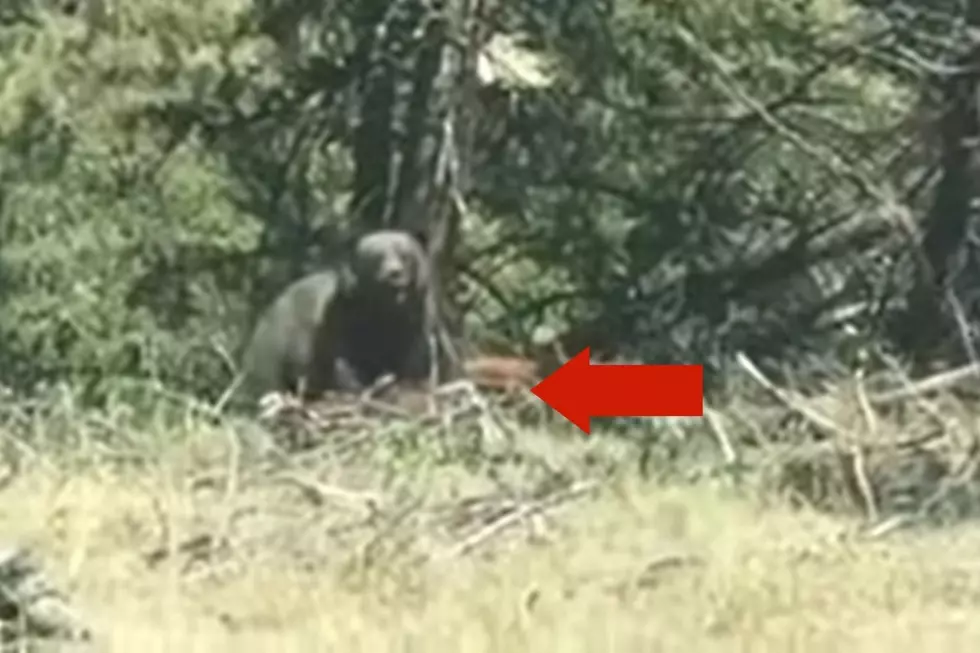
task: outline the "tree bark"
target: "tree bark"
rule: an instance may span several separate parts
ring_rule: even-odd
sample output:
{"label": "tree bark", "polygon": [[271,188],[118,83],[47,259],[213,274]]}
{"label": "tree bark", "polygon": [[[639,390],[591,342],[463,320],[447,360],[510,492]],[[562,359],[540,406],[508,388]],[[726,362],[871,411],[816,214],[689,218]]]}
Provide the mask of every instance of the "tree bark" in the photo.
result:
{"label": "tree bark", "polygon": [[360,121],[354,139],[355,172],[353,208],[363,229],[394,227],[414,232],[426,245],[433,271],[431,305],[439,326],[441,348],[448,358],[442,361],[446,375],[457,375],[461,368],[452,343],[459,337],[460,321],[453,308],[451,280],[454,276],[453,254],[458,237],[461,213],[470,190],[470,164],[473,153],[473,131],[478,119],[476,63],[478,54],[490,35],[485,18],[497,0],[368,0],[361,14],[359,56],[361,67]]}
{"label": "tree bark", "polygon": [[[952,262],[965,246],[968,226],[975,213],[974,205],[977,194],[977,176],[980,171],[980,154],[976,146],[980,128],[977,105],[980,76],[980,45],[969,43],[964,52],[955,59],[954,72],[938,80],[944,102],[939,124],[941,150],[940,179],[936,187],[932,205],[923,224],[922,252],[916,283],[909,298],[907,316],[902,322],[898,338],[919,364],[925,364],[945,340],[951,323],[945,311],[947,297],[954,297],[950,291]],[[967,16],[969,25],[974,29],[980,29],[980,0],[970,0]]]}

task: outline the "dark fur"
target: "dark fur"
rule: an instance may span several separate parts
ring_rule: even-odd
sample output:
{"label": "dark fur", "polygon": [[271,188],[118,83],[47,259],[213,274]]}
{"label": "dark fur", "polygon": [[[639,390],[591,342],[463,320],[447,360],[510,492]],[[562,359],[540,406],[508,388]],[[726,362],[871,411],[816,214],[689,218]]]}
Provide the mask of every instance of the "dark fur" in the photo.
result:
{"label": "dark fur", "polygon": [[273,391],[286,391],[313,397],[327,390],[357,390],[368,386],[388,372],[403,381],[422,382],[429,378],[431,363],[430,338],[433,323],[428,300],[429,276],[427,257],[420,244],[406,232],[386,230],[369,233],[358,240],[346,264],[310,275],[291,284],[271,305],[259,321],[245,356],[246,383],[251,392],[258,395]]}

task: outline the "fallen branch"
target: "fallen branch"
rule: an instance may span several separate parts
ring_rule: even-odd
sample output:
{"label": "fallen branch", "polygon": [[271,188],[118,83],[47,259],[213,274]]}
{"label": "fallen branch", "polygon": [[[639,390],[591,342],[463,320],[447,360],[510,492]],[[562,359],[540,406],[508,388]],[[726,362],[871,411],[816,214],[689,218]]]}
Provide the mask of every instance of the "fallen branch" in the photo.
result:
{"label": "fallen branch", "polygon": [[452,559],[466,554],[504,531],[508,528],[528,517],[538,514],[542,514],[550,509],[555,508],[573,499],[584,495],[598,488],[598,483],[594,481],[584,481],[574,485],[566,490],[558,492],[537,501],[521,504],[514,509],[459,543],[440,557],[447,559]]}
{"label": "fallen branch", "polygon": [[835,435],[842,436],[846,435],[847,431],[844,427],[794,398],[787,392],[779,388],[762,373],[744,353],[738,352],[735,359],[743,369],[766,390],[775,398],[796,413],[803,416],[817,426]]}
{"label": "fallen branch", "polygon": [[970,364],[959,368],[942,372],[922,380],[914,382],[906,382],[904,387],[870,395],[869,400],[872,404],[881,405],[891,404],[920,396],[932,392],[948,389],[968,380],[976,381],[980,380],[980,364]]}

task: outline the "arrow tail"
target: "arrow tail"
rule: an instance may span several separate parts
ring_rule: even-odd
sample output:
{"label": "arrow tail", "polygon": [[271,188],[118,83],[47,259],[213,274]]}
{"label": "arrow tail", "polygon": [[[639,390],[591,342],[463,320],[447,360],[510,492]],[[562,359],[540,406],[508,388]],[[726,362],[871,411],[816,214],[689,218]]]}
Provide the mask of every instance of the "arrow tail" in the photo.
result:
{"label": "arrow tail", "polygon": [[590,385],[589,412],[593,417],[690,417],[703,416],[703,365],[592,365],[590,369],[591,381]]}

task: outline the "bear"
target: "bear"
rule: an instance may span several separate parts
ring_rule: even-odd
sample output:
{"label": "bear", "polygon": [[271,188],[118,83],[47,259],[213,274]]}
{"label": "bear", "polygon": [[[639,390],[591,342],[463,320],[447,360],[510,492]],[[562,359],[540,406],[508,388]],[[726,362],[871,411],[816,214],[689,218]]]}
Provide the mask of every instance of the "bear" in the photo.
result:
{"label": "bear", "polygon": [[369,232],[357,239],[346,260],[294,281],[273,301],[258,320],[244,355],[242,374],[248,394],[259,397],[270,392],[286,392],[311,400],[328,391],[361,391],[388,374],[415,385],[432,379],[434,322],[429,294],[429,260],[420,242],[410,232],[388,229]]}

